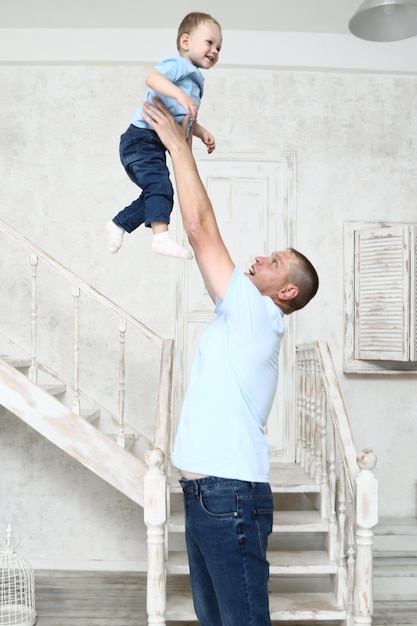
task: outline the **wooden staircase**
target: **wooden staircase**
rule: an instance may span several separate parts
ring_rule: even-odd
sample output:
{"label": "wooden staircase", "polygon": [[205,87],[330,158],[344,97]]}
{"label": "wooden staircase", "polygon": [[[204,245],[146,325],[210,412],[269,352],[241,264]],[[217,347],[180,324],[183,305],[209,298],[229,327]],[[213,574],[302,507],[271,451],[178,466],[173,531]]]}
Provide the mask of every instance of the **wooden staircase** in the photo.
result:
{"label": "wooden staircase", "polygon": [[[171,468],[166,492],[164,475],[161,470],[165,456],[156,447],[150,454],[148,466],[88,422],[98,411],[88,411],[87,419],[73,413],[54,396],[64,393],[64,385],[54,382],[34,384],[19,369],[27,372],[29,361],[4,356],[0,361],[0,395],[3,406],[34,428],[40,433],[144,508],[150,541],[148,545],[148,588],[149,625],[158,624],[192,623],[196,621],[192,604],[187,557],[185,550],[182,493],[175,470]],[[349,597],[349,578],[353,583],[353,537],[346,532],[347,520],[352,512],[352,503],[341,486],[348,481],[344,474],[336,478],[337,460],[334,447],[330,446],[330,453],[321,448],[324,459],[318,456],[319,442],[309,437],[301,442],[303,463],[286,464],[273,462],[270,476],[275,505],[273,530],[269,543],[268,557],[270,564],[270,612],[273,623],[311,624],[333,626],[373,623],[369,621],[353,621],[353,586]],[[328,414],[316,406],[313,412],[307,410],[309,416],[319,420],[321,427],[310,430],[332,440],[334,433],[327,423]],[[161,599],[166,608],[164,621],[160,621],[158,603]],[[160,570],[165,571],[167,586],[160,586]],[[157,498],[168,492],[167,509]],[[166,562],[161,550],[166,539]],[[336,535],[343,538],[337,546]],[[299,434],[306,432],[304,423]],[[154,594],[149,595],[153,584]]]}
{"label": "wooden staircase", "polygon": [[[146,465],[93,426],[88,420],[70,410],[56,397],[65,392],[65,385],[57,383],[36,384],[31,382],[26,375],[13,366],[14,360],[11,356],[0,358],[0,401],[2,406],[26,423],[39,433],[85,466],[139,505],[144,506],[143,479],[148,469]],[[26,362],[19,359],[16,364],[21,368],[26,368]]]}

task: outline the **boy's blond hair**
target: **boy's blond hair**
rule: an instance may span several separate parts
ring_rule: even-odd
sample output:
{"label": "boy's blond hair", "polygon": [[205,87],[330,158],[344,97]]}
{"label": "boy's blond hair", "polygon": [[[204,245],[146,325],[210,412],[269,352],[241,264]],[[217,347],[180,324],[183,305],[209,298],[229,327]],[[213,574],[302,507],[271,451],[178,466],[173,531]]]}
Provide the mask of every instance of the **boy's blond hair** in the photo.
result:
{"label": "boy's blond hair", "polygon": [[177,48],[180,52],[180,40],[182,35],[186,33],[188,34],[195,28],[200,24],[206,22],[210,22],[215,24],[221,29],[219,22],[207,13],[197,12],[191,12],[184,17],[178,29],[177,40]]}

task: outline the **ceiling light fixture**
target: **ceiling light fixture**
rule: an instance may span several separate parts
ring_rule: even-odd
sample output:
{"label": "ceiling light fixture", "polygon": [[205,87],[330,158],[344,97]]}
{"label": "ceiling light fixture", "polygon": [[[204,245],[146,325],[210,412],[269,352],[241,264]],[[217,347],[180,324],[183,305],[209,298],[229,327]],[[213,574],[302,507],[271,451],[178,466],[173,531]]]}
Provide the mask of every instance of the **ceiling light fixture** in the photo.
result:
{"label": "ceiling light fixture", "polygon": [[384,42],[396,41],[408,38],[417,34],[417,0],[365,0],[360,6],[349,22],[348,27],[352,34],[358,37],[369,41]]}

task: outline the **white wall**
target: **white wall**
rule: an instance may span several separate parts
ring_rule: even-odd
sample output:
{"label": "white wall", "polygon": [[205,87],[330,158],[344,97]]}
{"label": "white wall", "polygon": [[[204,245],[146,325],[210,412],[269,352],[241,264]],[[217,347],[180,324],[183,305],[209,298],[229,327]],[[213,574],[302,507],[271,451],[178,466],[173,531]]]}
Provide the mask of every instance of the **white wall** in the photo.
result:
{"label": "white wall", "polygon": [[[319,294],[306,310],[298,314],[298,341],[324,339],[330,343],[358,449],[371,446],[377,454],[382,515],[416,516],[417,458],[413,451],[417,433],[417,386],[413,376],[344,376],[342,372],[343,351],[343,223],[347,220],[416,221],[417,151],[417,73],[379,71],[375,59],[359,72],[357,63],[340,71],[315,67],[304,69],[309,53],[292,66],[239,64],[215,67],[206,77],[206,92],[200,114],[201,122],[215,133],[219,152],[273,152],[290,149],[297,152],[297,246],[315,261],[322,281]],[[16,65],[3,51],[4,62],[0,67],[0,178],[0,217],[164,337],[175,336],[175,261],[156,257],[150,253],[150,234],[143,228],[130,236],[119,255],[109,255],[102,224],[133,198],[135,191],[118,161],[118,141],[143,93],[144,78],[154,62],[98,62],[97,55],[89,61],[54,62],[35,55],[30,64],[27,53]],[[141,513],[122,497],[12,419],[2,420],[0,498],[0,531],[10,519],[21,542],[21,551],[33,559],[101,559],[137,563],[142,559],[144,530]],[[103,40],[101,51],[109,53]]]}

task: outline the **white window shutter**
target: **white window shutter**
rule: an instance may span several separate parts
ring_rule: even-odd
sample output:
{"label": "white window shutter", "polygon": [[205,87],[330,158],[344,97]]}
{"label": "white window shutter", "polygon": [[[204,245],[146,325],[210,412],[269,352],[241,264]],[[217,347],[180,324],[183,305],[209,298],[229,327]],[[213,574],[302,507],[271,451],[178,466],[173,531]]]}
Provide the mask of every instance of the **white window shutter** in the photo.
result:
{"label": "white window shutter", "polygon": [[[410,236],[410,228],[407,224],[392,227],[360,230],[355,232],[355,275],[354,279],[355,305],[355,359],[378,360],[408,361],[410,357],[410,263],[410,251],[411,247]],[[412,260],[414,266],[415,253]],[[415,300],[412,308],[415,310]]]}
{"label": "white window shutter", "polygon": [[410,226],[410,306],[410,361],[417,361],[417,226]]}

